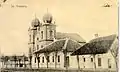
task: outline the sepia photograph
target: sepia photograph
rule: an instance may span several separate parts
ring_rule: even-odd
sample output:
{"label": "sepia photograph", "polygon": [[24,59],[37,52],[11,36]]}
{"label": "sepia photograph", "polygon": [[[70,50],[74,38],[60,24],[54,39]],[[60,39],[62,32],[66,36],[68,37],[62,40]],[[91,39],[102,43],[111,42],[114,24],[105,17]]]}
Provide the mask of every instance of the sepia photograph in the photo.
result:
{"label": "sepia photograph", "polygon": [[119,66],[119,35],[118,31],[119,15],[119,4],[118,0],[0,0],[0,72],[118,72]]}

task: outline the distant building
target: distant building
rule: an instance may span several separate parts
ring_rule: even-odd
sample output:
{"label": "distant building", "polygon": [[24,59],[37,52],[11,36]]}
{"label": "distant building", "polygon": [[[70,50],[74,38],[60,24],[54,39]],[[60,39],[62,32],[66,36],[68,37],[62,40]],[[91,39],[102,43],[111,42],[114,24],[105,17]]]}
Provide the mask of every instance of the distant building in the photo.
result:
{"label": "distant building", "polygon": [[[68,69],[77,68],[79,67],[83,69],[93,69],[94,67],[94,61],[93,56],[89,54],[90,55],[85,55],[77,56],[79,55],[73,56],[70,55],[79,48],[85,45],[86,43],[86,41],[79,35],[75,33],[65,33],[57,32],[56,30],[56,26],[53,21],[53,18],[51,14],[48,13],[43,16],[43,22],[41,21],[37,18],[33,19],[32,24],[31,22],[32,26],[28,29],[29,35],[29,40],[28,44],[29,48],[29,55],[30,63],[31,67],[36,68],[63,68]],[[108,53],[104,54],[100,54],[96,55],[95,61],[96,63],[96,68],[106,68],[115,69],[115,64],[114,59],[109,50]],[[99,35],[97,34],[95,34],[96,38],[100,39]],[[113,43],[114,46],[111,46],[111,48],[118,45]],[[116,43],[117,43],[117,38],[115,39]],[[85,52],[87,52],[86,50]]]}
{"label": "distant building", "polygon": [[31,24],[32,24],[32,28],[31,26],[28,30],[29,34],[29,44],[28,42],[29,47],[29,51],[30,63],[32,67],[36,68],[40,67],[53,68],[74,68],[74,63],[76,67],[77,66],[75,62],[76,58],[76,55],[75,58],[70,56],[70,54],[74,51],[79,47],[85,44],[86,42],[81,36],[75,33],[65,33],[57,32],[56,29],[56,25],[54,23],[56,22],[53,22],[53,18],[51,14],[48,13],[43,16],[43,22],[41,21],[37,18],[34,19]]}
{"label": "distant building", "polygon": [[2,65],[1,68],[25,68],[26,67],[27,68],[29,66],[28,57],[27,57],[23,55],[24,56],[3,56],[0,58],[1,60]]}
{"label": "distant building", "polygon": [[[92,68],[96,67],[98,69],[109,69],[116,70],[117,62],[118,64],[118,58],[117,60],[118,56],[118,36],[114,34],[112,35],[102,37],[98,37],[94,39],[92,39],[92,40],[81,47],[80,47],[75,51],[71,54],[74,55],[79,55],[79,62],[80,68]],[[95,58],[92,56],[95,55]],[[84,60],[84,64],[83,62]],[[95,61],[95,65],[94,63]]]}

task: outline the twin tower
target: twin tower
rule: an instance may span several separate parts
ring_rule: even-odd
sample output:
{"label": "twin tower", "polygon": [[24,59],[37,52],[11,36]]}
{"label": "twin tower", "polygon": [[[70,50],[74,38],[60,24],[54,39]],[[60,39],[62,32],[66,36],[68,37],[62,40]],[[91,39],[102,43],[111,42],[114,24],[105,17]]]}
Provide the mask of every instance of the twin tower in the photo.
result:
{"label": "twin tower", "polygon": [[45,46],[52,42],[53,42],[56,37],[56,26],[54,21],[53,23],[53,18],[51,14],[50,13],[46,13],[43,17],[43,21],[41,21],[37,18],[35,17],[34,21],[33,19],[31,23],[31,28],[28,29],[29,37],[29,44],[28,42],[29,49],[29,53],[31,53],[31,54],[36,51],[41,49]]}

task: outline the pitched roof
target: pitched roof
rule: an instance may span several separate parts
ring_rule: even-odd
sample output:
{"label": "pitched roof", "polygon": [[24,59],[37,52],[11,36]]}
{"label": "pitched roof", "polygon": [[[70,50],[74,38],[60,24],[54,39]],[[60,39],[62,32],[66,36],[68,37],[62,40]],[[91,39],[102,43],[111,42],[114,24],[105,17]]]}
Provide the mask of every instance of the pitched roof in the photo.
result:
{"label": "pitched roof", "polygon": [[[63,50],[64,47],[67,40],[68,39],[63,39],[56,41],[50,44],[42,49],[39,49],[41,50],[34,52],[37,53],[41,53],[50,52]],[[69,39],[64,50],[67,50],[67,52],[72,52],[76,50],[76,48],[80,47],[81,46],[78,42],[72,41],[74,40]]]}
{"label": "pitched roof", "polygon": [[56,35],[56,39],[62,39],[69,38],[73,40],[76,40],[78,42],[86,42],[81,36],[76,33],[65,33],[57,32]]}
{"label": "pitched roof", "polygon": [[111,36],[100,37],[92,40],[88,43],[87,43],[81,47],[79,47],[79,49],[73,52],[71,55],[80,55],[93,54],[100,54],[107,53],[113,43],[113,42],[117,36],[115,35],[109,35]]}
{"label": "pitched roof", "polygon": [[76,50],[77,48],[82,46],[83,45],[76,42],[77,41],[69,40],[67,44],[66,49],[68,52],[72,52]]}
{"label": "pitched roof", "polygon": [[50,44],[44,47],[44,48],[37,51],[34,53],[42,53],[55,51],[61,50],[64,45],[65,41],[63,38],[62,40],[60,40],[53,42]]}

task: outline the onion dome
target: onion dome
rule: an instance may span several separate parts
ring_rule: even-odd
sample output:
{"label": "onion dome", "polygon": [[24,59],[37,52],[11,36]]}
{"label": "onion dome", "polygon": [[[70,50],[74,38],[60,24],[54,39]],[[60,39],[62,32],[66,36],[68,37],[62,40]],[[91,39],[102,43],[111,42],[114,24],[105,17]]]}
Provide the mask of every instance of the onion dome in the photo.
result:
{"label": "onion dome", "polygon": [[34,18],[36,19],[33,19],[31,25],[32,23],[32,27],[36,27],[40,25],[40,22],[38,18]]}
{"label": "onion dome", "polygon": [[43,22],[46,23],[51,23],[53,18],[51,14],[50,13],[46,13],[43,17]]}

